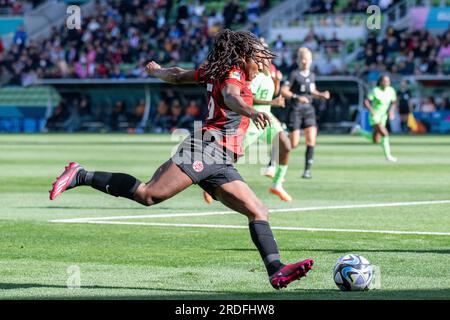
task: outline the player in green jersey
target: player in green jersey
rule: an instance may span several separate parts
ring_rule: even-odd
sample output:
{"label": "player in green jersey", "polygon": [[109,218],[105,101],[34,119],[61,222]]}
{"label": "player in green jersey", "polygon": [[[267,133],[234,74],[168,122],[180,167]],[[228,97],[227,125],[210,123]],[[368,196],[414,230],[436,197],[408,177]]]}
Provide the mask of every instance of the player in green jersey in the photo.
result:
{"label": "player in green jersey", "polygon": [[247,148],[258,140],[266,142],[269,145],[274,145],[278,150],[277,154],[279,155],[275,172],[269,192],[275,194],[283,201],[292,201],[292,197],[283,189],[283,183],[288,167],[289,154],[291,150],[290,142],[277,118],[271,112],[271,107],[285,107],[284,97],[280,96],[272,98],[280,93],[275,90],[280,87],[280,83],[282,76],[281,72],[275,70],[275,79],[273,79],[270,69],[270,61],[266,65],[262,65],[258,75],[253,80],[251,84],[251,90],[253,94],[253,98],[254,108],[258,111],[267,113],[271,120],[272,126],[268,126],[263,130],[259,130],[255,125],[251,124],[248,129],[244,141],[244,148]]}
{"label": "player in green jersey", "polygon": [[389,133],[386,127],[388,118],[393,119],[397,98],[395,89],[391,85],[389,76],[383,74],[379,79],[376,87],[371,90],[364,102],[365,107],[370,111],[369,122],[373,129],[372,133],[362,130],[360,126],[356,126],[352,131],[352,133],[358,133],[375,143],[379,143],[380,141],[383,149],[386,160],[392,162],[396,162],[397,158],[393,157],[391,153],[389,139]]}

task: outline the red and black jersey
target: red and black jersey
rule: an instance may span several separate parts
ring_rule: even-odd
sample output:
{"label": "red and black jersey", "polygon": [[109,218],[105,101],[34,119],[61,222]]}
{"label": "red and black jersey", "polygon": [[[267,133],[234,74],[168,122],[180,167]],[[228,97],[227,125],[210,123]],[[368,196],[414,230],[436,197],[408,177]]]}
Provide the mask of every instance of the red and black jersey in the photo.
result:
{"label": "red and black jersey", "polygon": [[203,77],[203,68],[198,68],[195,73],[195,80],[205,85],[208,93],[208,113],[203,126],[203,131],[213,131],[218,143],[225,147],[239,157],[244,154],[243,145],[243,141],[250,122],[250,119],[231,110],[225,105],[221,91],[227,84],[231,83],[239,86],[241,91],[240,95],[248,105],[253,106],[253,95],[246,81],[245,74],[243,70],[235,68],[228,72],[224,79],[220,81],[219,80],[209,81]]}

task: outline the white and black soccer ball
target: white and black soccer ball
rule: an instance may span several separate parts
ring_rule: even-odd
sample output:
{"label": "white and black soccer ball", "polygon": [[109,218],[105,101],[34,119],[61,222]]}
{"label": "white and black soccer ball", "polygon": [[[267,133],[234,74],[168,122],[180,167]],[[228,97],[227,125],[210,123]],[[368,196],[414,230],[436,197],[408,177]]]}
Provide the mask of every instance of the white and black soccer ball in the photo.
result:
{"label": "white and black soccer ball", "polygon": [[333,270],[333,275],[334,281],[339,288],[343,291],[357,291],[368,290],[371,283],[373,279],[373,269],[369,261],[365,258],[359,255],[355,254],[348,254],[338,259],[338,260]]}

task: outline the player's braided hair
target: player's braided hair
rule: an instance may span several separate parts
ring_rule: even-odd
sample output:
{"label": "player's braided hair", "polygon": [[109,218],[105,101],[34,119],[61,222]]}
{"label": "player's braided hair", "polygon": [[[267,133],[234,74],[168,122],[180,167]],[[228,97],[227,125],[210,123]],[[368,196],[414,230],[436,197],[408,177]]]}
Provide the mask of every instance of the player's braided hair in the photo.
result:
{"label": "player's braided hair", "polygon": [[231,71],[234,67],[244,69],[245,65],[245,60],[252,59],[257,63],[265,63],[269,59],[273,59],[276,55],[264,47],[260,40],[253,34],[247,31],[232,31],[228,29],[225,29],[217,34],[213,45],[207,56],[205,63],[202,67],[204,70],[204,75],[206,79],[211,79],[221,80],[225,76],[227,72]]}

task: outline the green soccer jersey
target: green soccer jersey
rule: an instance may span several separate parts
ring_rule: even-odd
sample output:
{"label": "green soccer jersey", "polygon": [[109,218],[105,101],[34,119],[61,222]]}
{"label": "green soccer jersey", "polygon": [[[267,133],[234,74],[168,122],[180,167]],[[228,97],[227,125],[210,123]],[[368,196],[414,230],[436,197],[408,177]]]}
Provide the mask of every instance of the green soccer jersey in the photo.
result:
{"label": "green soccer jersey", "polygon": [[[275,90],[275,85],[272,79],[270,74],[266,74],[261,71],[254,79],[251,83],[251,90],[255,99],[268,101],[272,100]],[[254,105],[255,109],[260,112],[270,112],[271,109],[271,105]]]}
{"label": "green soccer jersey", "polygon": [[385,88],[384,90],[377,86],[368,94],[368,98],[371,102],[372,107],[376,115],[382,115],[387,114],[391,104],[397,100],[396,92],[393,87],[390,86]]}

